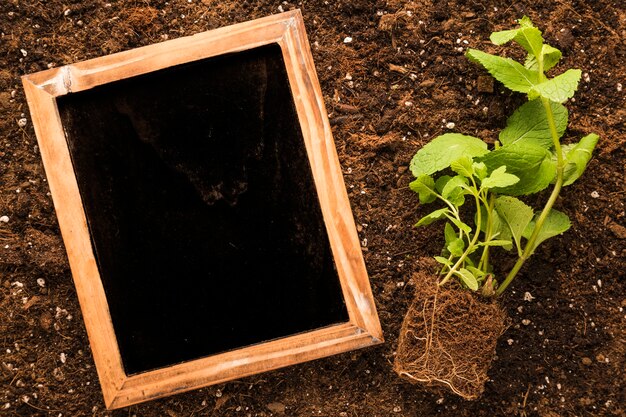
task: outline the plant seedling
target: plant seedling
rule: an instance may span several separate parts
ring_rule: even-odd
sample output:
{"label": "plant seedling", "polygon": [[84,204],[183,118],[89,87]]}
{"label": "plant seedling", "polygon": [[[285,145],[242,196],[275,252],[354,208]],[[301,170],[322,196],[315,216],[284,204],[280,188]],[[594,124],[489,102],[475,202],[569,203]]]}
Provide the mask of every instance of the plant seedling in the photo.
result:
{"label": "plant seedling", "polygon": [[[440,285],[446,284],[453,276],[474,292],[480,290],[484,296],[499,296],[517,275],[523,265],[542,242],[569,230],[570,222],[567,215],[552,208],[562,188],[575,182],[585,170],[598,140],[597,134],[589,134],[573,144],[562,145],[560,141],[568,125],[568,111],[562,104],[575,94],[581,75],[580,69],[570,69],[551,78],[545,74],[558,63],[562,55],[559,50],[545,43],[541,32],[525,15],[519,22],[519,28],[492,33],[490,39],[496,46],[515,41],[528,52],[524,63],[471,48],[466,54],[469,60],[482,66],[497,80],[510,90],[527,94],[528,101],[520,107],[508,118],[506,127],[501,131],[493,149],[479,138],[456,133],[440,135],[418,151],[411,161],[410,168],[416,178],[409,187],[419,194],[420,203],[425,204],[440,200],[445,205],[420,219],[416,226],[424,226],[439,220],[445,220],[445,246],[441,255],[434,258],[442,265]],[[491,247],[500,247],[510,251],[515,250],[518,260],[500,284],[494,275],[489,256]],[[539,212],[516,197],[537,193],[552,185],[552,191],[545,205]],[[462,209],[466,208],[466,200],[470,201],[469,217]]]}

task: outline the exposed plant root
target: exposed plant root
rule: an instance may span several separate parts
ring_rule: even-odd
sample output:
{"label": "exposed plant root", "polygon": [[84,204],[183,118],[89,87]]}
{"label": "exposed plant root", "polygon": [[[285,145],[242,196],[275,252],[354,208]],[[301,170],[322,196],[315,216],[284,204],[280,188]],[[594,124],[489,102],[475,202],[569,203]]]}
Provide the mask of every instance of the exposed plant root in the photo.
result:
{"label": "exposed plant root", "polygon": [[470,400],[477,399],[482,394],[496,346],[497,339],[506,329],[507,316],[496,302],[480,300],[478,295],[449,284],[439,288],[432,275],[422,272],[414,275],[416,290],[415,298],[404,319],[400,334],[394,369],[399,375],[414,383],[420,382],[435,386],[445,386],[461,397]]}

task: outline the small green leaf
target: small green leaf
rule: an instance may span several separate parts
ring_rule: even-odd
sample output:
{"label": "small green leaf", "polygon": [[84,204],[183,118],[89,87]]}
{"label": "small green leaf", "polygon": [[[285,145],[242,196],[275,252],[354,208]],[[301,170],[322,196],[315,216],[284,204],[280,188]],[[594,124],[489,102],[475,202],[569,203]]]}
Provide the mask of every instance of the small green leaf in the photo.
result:
{"label": "small green leaf", "polygon": [[[544,241],[552,237],[562,234],[570,228],[571,224],[568,216],[564,213],[554,209],[551,209],[546,218],[539,232],[532,248],[530,249],[532,254],[538,246]],[[524,231],[524,237],[529,239],[533,229],[534,229],[536,222],[535,218]]]}
{"label": "small green leaf", "polygon": [[436,180],[435,185],[435,190],[441,195],[445,186],[452,178],[452,177],[447,175],[443,175]]}
{"label": "small green leaf", "polygon": [[447,215],[448,219],[460,230],[461,230],[468,235],[471,233],[472,229],[470,226],[459,220],[450,215]]}
{"label": "small green leaf", "polygon": [[428,175],[425,174],[420,176],[409,184],[410,189],[419,194],[419,199],[420,203],[425,204],[433,202],[436,198],[436,194],[434,190],[435,184],[434,180]]}
{"label": "small green leaf", "polygon": [[519,142],[507,145],[493,151],[478,159],[486,165],[491,172],[504,165],[508,173],[515,175],[521,180],[512,186],[494,190],[500,194],[517,195],[523,195],[535,193],[544,189],[549,185],[555,176],[556,172],[556,167],[551,157],[551,153],[542,147],[530,143]]}
{"label": "small green leaf", "polygon": [[543,40],[541,31],[537,27],[533,27],[531,22],[530,26],[526,25],[521,27],[518,29],[508,30],[491,33],[490,40],[497,45],[501,45],[513,40],[517,42],[530,54],[537,56],[542,52]]}
{"label": "small green leaf", "polygon": [[526,68],[519,63],[509,58],[505,58],[493,55],[474,49],[469,49],[466,54],[467,58],[481,65],[496,79],[508,88],[513,91],[525,93],[529,93],[534,86],[538,84],[539,76],[538,72]]}
{"label": "small green leaf", "polygon": [[466,193],[466,189],[464,188],[467,184],[467,179],[461,175],[457,175],[446,182],[445,186],[443,188],[441,193],[443,198],[447,200],[452,204],[458,207],[464,204],[465,199],[464,196]]}
{"label": "small green leaf", "polygon": [[[553,143],[546,113],[543,104],[540,99],[529,101],[520,107],[508,118],[506,128],[502,130],[499,136],[500,142],[504,145],[508,145],[520,142],[530,142],[548,149],[553,148]],[[558,134],[560,138],[564,133],[567,127],[568,119],[568,111],[564,106],[558,103],[551,102],[551,105]]]}
{"label": "small green leaf", "polygon": [[473,170],[476,176],[481,180],[482,180],[488,175],[488,171],[487,167],[484,163],[480,162],[475,162],[471,165],[473,165]]}
{"label": "small green leaf", "polygon": [[564,186],[570,185],[578,179],[584,172],[599,138],[599,136],[595,134],[590,134],[585,136],[566,153],[566,165],[564,169]]}
{"label": "small green leaf", "polygon": [[469,270],[465,268],[464,268],[459,269],[461,270],[455,271],[455,273],[468,288],[474,291],[478,291],[478,283],[476,277]]}
{"label": "small green leaf", "polygon": [[436,172],[449,167],[452,162],[457,160],[463,156],[475,157],[483,155],[488,152],[487,148],[487,144],[480,139],[475,137],[453,133],[449,133],[437,137],[420,149],[413,158],[410,164],[410,168],[413,174],[416,178],[424,174],[430,175]]}
{"label": "small green leaf", "polygon": [[473,167],[473,161],[471,157],[467,156],[464,156],[459,159],[451,163],[451,169],[456,173],[463,176],[468,178],[472,176],[474,172]]}
{"label": "small green leaf", "polygon": [[521,238],[524,234],[524,232],[532,220],[534,215],[533,209],[518,199],[513,197],[505,196],[501,196],[496,199],[495,207],[498,214],[508,227],[518,249],[518,254],[521,255],[522,251]]}
{"label": "small green leaf", "polygon": [[[562,56],[561,51],[549,45],[544,44],[542,48],[542,52],[544,61],[544,71],[547,71],[555,66],[558,62]],[[534,54],[529,54],[526,59],[525,67],[532,70],[538,71],[538,63],[536,58]]]}
{"label": "small green leaf", "polygon": [[428,225],[432,223],[445,217],[448,211],[448,209],[446,208],[442,208],[434,211],[423,217],[416,223],[415,227]]}
{"label": "small green leaf", "polygon": [[448,245],[456,239],[458,238],[458,236],[452,225],[450,223],[446,223],[444,230],[444,234],[446,245]]}
{"label": "small green leaf", "polygon": [[554,102],[562,103],[573,96],[577,89],[581,74],[581,70],[577,69],[570,69],[564,73],[542,83],[535,85],[528,91],[530,97],[530,93],[535,93],[540,96],[548,99]]}
{"label": "small green leaf", "polygon": [[549,45],[544,44],[542,49],[542,53],[544,58],[544,71],[547,71],[555,66],[558,62],[561,59],[562,55],[561,51]]}
{"label": "small green leaf", "polygon": [[497,240],[492,240],[485,242],[481,242],[476,245],[477,246],[488,246],[490,247],[495,246],[504,247],[508,246],[512,244],[513,243],[509,240],[495,239]]}
{"label": "small green leaf", "polygon": [[458,257],[462,255],[465,247],[465,243],[462,239],[456,238],[458,239],[453,240],[446,248],[450,253],[456,257]]}
{"label": "small green leaf", "polygon": [[476,278],[478,282],[482,281],[482,280],[486,274],[486,273],[479,269],[472,266],[467,266],[467,268],[466,269],[472,273]]}
{"label": "small green leaf", "polygon": [[493,171],[490,175],[481,182],[481,189],[503,188],[511,186],[517,183],[520,179],[516,176],[512,174],[506,173],[506,166],[501,166]]}
{"label": "small green leaf", "polygon": [[451,267],[453,265],[451,261],[444,257],[440,256],[435,256],[434,259],[438,262],[446,266]]}

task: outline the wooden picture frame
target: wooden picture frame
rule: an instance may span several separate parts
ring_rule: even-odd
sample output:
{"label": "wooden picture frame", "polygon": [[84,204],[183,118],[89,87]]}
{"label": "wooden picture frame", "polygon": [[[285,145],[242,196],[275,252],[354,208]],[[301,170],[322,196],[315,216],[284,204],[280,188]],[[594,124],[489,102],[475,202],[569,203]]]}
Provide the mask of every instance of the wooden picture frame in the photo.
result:
{"label": "wooden picture frame", "polygon": [[[73,276],[107,409],[114,409],[173,394],[351,350],[382,343],[382,334],[352,214],[300,11],[293,11],[161,43],[23,76],[23,83]],[[349,318],[347,322],[333,325],[149,371],[131,375],[125,373],[105,293],[91,240],[90,232],[57,102],[57,98],[120,80],[203,59],[242,51],[274,43],[280,46],[322,213]]]}

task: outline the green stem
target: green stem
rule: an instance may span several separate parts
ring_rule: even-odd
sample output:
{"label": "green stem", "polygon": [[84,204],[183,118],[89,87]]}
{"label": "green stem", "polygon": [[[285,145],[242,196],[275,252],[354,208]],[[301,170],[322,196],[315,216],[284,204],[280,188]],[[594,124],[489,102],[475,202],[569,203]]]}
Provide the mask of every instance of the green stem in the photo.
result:
{"label": "green stem", "polygon": [[491,240],[493,230],[493,211],[495,203],[495,196],[492,194],[490,194],[489,201],[487,208],[487,224],[485,236],[485,244],[482,255],[479,262],[478,269],[486,273],[488,268],[489,262],[489,248],[488,244]]}
{"label": "green stem", "polygon": [[526,261],[532,254],[535,248],[535,242],[552,207],[556,201],[563,184],[563,176],[564,162],[560,143],[550,102],[548,99],[542,97],[541,99],[546,112],[549,126],[557,158],[556,175],[556,180],[554,188],[547,202],[539,216],[536,222],[530,237],[526,244],[523,252],[514,266],[497,290],[495,295],[501,295],[516,276],[519,271]]}
{"label": "green stem", "polygon": [[[477,210],[476,231],[472,240],[468,245],[465,251],[438,285],[441,286],[445,284],[458,269],[462,265],[464,261],[467,257],[473,250],[476,243],[479,237],[481,225],[481,205],[479,191],[475,191],[473,194],[475,198],[476,206]],[[471,178],[475,190],[477,190],[476,184],[473,178]]]}

